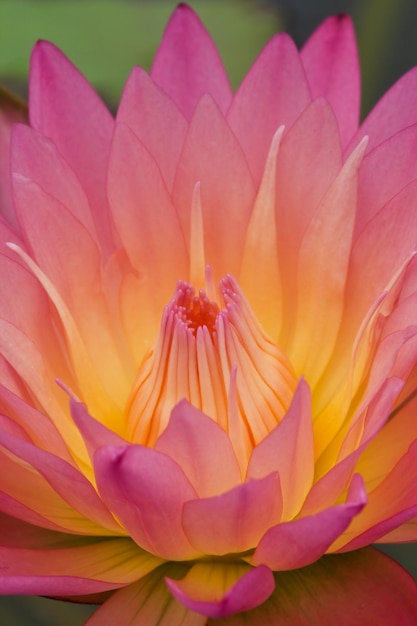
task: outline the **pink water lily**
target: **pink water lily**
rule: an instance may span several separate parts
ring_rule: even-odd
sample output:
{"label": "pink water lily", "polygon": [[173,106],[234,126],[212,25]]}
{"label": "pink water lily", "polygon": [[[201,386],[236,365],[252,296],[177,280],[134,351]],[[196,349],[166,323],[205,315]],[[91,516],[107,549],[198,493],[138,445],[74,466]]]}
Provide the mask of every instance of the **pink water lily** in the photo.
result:
{"label": "pink water lily", "polygon": [[234,95],[214,45],[195,13],[180,4],[168,25],[150,73],[135,67],[127,82],[115,120],[79,72],[54,45],[40,41],[32,51],[28,123],[7,107],[0,118],[1,263],[0,278],[0,580],[2,593],[35,594],[103,603],[87,624],[191,626],[254,624],[296,625],[413,624],[417,621],[417,586],[402,568],[372,548],[355,551],[373,542],[417,540],[417,259],[417,109],[417,70],[412,70],[391,89],[359,128],[359,73],[353,29],[348,17],[329,18],[299,52],[285,33],[271,39]]}

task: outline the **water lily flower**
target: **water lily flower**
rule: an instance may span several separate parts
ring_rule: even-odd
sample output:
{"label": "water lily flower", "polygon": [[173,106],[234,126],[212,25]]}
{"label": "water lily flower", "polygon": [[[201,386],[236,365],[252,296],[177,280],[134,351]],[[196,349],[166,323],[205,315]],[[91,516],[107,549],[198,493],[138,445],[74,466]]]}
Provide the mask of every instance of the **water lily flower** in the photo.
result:
{"label": "water lily flower", "polygon": [[417,540],[417,107],[417,70],[412,70],[391,89],[359,127],[359,69],[352,24],[346,16],[327,19],[299,53],[285,33],[271,39],[234,95],[215,47],[193,10],[181,4],[170,19],[150,73],[135,67],[127,81],[115,120],[71,62],[52,43],[38,42],[31,58],[28,123],[6,111],[0,119],[1,250],[0,255],[0,588],[2,593],[36,594],[102,604],[87,624],[198,626],[209,624],[252,625],[417,624],[417,586],[403,569],[368,543]]}

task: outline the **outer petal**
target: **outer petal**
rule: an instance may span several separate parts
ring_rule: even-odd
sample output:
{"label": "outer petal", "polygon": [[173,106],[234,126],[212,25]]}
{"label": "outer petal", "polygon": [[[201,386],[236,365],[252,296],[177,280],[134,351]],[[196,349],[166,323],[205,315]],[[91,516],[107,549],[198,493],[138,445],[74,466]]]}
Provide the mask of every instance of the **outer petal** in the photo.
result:
{"label": "outer petal", "polygon": [[199,615],[189,610],[175,600],[169,592],[164,581],[163,576],[167,574],[174,575],[184,575],[186,568],[180,564],[174,567],[162,567],[153,572],[143,579],[116,592],[99,608],[87,622],[85,626],[100,626],[118,624],[152,626],[206,626],[207,620],[205,616]]}
{"label": "outer petal", "polygon": [[217,423],[185,401],[182,401],[173,409],[168,426],[156,442],[155,449],[169,456],[180,466],[200,497],[205,498],[223,493],[231,489],[240,483],[240,470],[229,437]]}
{"label": "outer petal", "polygon": [[315,561],[326,552],[335,539],[340,536],[349,525],[354,517],[362,510],[366,502],[366,496],[363,489],[361,479],[357,474],[353,479],[345,504],[337,505],[314,515],[278,525],[268,531],[259,544],[251,561],[254,565],[265,564],[275,570],[287,570],[303,567]]}
{"label": "outer petal", "polygon": [[314,447],[312,427],[311,402],[311,396],[308,384],[301,380],[296,391],[290,408],[281,423],[263,440],[254,448],[248,465],[247,478],[259,478],[275,471],[279,473],[282,492],[283,504],[282,520],[290,519],[297,514],[312,484],[314,473]]}
{"label": "outer petal", "polygon": [[327,556],[311,566],[290,572],[276,573],[276,590],[265,604],[250,612],[215,621],[209,621],[209,626],[255,626],[270,624],[276,626],[363,626],[396,626],[400,625],[413,626],[417,621],[417,586],[409,574],[396,563],[376,550],[369,548],[361,551],[337,556]]}
{"label": "outer petal", "polygon": [[396,82],[385,94],[370,113],[363,123],[350,145],[353,146],[357,144],[358,139],[366,135],[369,135],[368,151],[403,129],[416,123],[417,121],[416,105],[417,99],[417,68],[413,68]]}
{"label": "outer petal", "polygon": [[256,568],[249,568],[243,564],[199,563],[192,568],[183,580],[178,581],[167,578],[166,582],[173,596],[190,609],[207,616],[215,618],[224,617],[240,612],[249,610],[261,604],[270,596],[274,589],[274,579],[271,571],[266,567],[262,565]]}
{"label": "outer petal", "polygon": [[125,538],[113,539],[83,538],[75,535],[53,532],[20,521],[0,513],[0,556],[2,567],[0,574],[2,593],[26,593],[68,595],[72,593],[88,594],[88,588],[108,589],[129,583],[143,576],[160,565],[160,560],[140,550],[130,539]]}
{"label": "outer petal", "polygon": [[122,124],[116,124],[112,145],[109,165],[108,184],[109,201],[114,222],[122,244],[128,256],[137,279],[134,284],[133,295],[136,306],[122,298],[122,311],[128,342],[132,347],[137,363],[141,362],[145,352],[150,349],[158,333],[161,311],[169,300],[179,278],[188,276],[188,254],[178,217],[162,178],[160,171],[155,161],[129,128]]}
{"label": "outer petal", "polygon": [[[187,242],[191,241],[191,211],[196,183],[199,182],[201,187],[202,226],[204,241],[195,243],[205,254],[205,262],[212,266],[215,280],[219,280],[226,272],[238,275],[243,248],[245,232],[255,199],[255,188],[242,149],[221,113],[211,98],[206,96],[199,103],[191,121],[179,163],[173,190],[173,199],[176,206]],[[195,288],[204,287],[204,276],[203,283]]]}
{"label": "outer petal", "polygon": [[40,473],[61,498],[72,507],[89,519],[94,520],[108,529],[121,533],[121,529],[102,502],[93,487],[78,470],[68,463],[51,453],[40,449],[35,445],[8,434],[5,430],[0,429],[0,445],[18,458],[28,463],[35,470]]}
{"label": "outer petal", "polygon": [[342,156],[339,135],[336,120],[330,107],[324,99],[320,98],[309,105],[283,137],[277,157],[276,184],[276,206],[275,210],[277,245],[281,278],[283,286],[283,309],[282,332],[278,343],[285,349],[288,338],[291,334],[297,302],[297,285],[294,279],[298,266],[298,255],[302,240],[321,200],[338,174],[342,166]]}
{"label": "outer petal", "polygon": [[329,18],[314,32],[301,51],[301,58],[313,98],[325,95],[336,115],[341,135],[342,145],[346,146],[358,128],[360,108],[360,70],[354,30],[351,19],[346,14]]}
{"label": "outer petal", "polygon": [[209,498],[185,502],[183,510],[183,525],[187,536],[194,547],[202,553],[220,555],[243,552],[255,547],[265,532],[280,520],[282,508],[282,500],[278,474],[275,473],[258,480],[251,480],[222,495]]}
{"label": "outer petal", "polygon": [[261,178],[272,137],[279,127],[283,125],[289,128],[311,101],[309,89],[298,53],[292,40],[285,34],[279,34],[269,42],[255,62],[234,97],[233,102],[227,116],[228,121],[243,148],[255,180],[258,184]]}
{"label": "outer petal", "polygon": [[137,67],[132,70],[123,92],[117,115],[117,121],[128,126],[149,152],[157,163],[168,189],[172,188],[177,165],[187,129],[187,122],[176,105],[156,83],[141,68]]}
{"label": "outer petal", "polygon": [[120,520],[134,540],[143,548],[165,559],[182,560],[195,557],[197,553],[190,544],[183,531],[181,521],[182,507],[186,501],[196,498],[197,494],[180,468],[174,461],[164,454],[142,446],[131,445],[115,448],[110,446],[99,449],[96,453],[94,459],[95,472],[99,491],[105,502]]}
{"label": "outer petal", "polygon": [[417,516],[417,439],[410,447],[408,451],[399,461],[390,473],[374,490],[369,492],[369,497],[367,505],[363,512],[353,521],[349,528],[332,546],[332,551],[336,550],[340,551],[353,550],[376,541],[405,522]]}
{"label": "outer petal", "polygon": [[30,79],[30,120],[32,127],[51,138],[78,177],[87,193],[89,199],[98,236],[105,251],[109,252],[114,247],[105,192],[106,170],[113,124],[110,114],[86,80],[61,52],[51,44],[46,42],[39,42],[35,47],[31,58]]}
{"label": "outer petal", "polygon": [[151,72],[152,77],[177,104],[187,119],[190,119],[198,102],[204,94],[208,94],[212,97],[223,112],[227,111],[232,98],[231,88],[220,57],[210,36],[197,16],[190,7],[180,4],[172,16],[167,26],[160,46],[155,57]]}

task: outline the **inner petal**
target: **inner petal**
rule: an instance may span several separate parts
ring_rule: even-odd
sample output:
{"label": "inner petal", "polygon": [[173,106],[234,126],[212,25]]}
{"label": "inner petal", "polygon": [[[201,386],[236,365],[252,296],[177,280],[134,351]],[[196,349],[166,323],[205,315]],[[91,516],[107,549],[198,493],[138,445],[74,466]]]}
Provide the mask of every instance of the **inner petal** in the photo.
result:
{"label": "inner petal", "polygon": [[229,275],[219,282],[220,304],[211,300],[203,289],[196,294],[194,288],[186,282],[178,282],[174,296],[163,312],[159,336],[154,348],[145,359],[140,368],[126,408],[129,440],[152,447],[168,423],[172,407],[184,398],[213,419],[231,436],[233,445],[248,459],[252,448],[274,428],[287,411],[296,385],[296,377],[286,357],[262,329],[235,279]]}

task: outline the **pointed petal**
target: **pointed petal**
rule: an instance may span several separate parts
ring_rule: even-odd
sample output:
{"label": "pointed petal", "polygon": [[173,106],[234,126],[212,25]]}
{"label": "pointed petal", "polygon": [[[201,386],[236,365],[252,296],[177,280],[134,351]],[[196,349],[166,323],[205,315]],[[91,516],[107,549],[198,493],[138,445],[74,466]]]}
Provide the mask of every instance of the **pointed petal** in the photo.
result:
{"label": "pointed petal", "polygon": [[76,595],[85,595],[119,587],[131,583],[160,565],[161,561],[155,557],[141,550],[129,539],[81,540],[77,537],[68,540],[68,536],[64,536],[60,543],[58,539],[56,544],[45,549],[30,549],[7,547],[0,547],[0,558],[2,565],[0,576],[1,593],[18,594],[57,595],[61,596]]}
{"label": "pointed petal", "polygon": [[190,609],[212,618],[219,618],[250,610],[264,602],[270,596],[274,589],[274,578],[272,573],[265,565],[254,568],[242,564],[200,563],[193,566],[184,579],[178,581],[166,577],[167,586],[176,599]]}
{"label": "pointed petal", "polygon": [[353,24],[348,15],[341,15],[327,18],[307,41],[301,52],[301,58],[313,98],[325,96],[332,107],[338,121],[343,146],[346,146],[358,128],[360,108],[360,74],[359,61]]}
{"label": "pointed petal", "polygon": [[328,549],[335,539],[343,533],[357,514],[362,510],[366,502],[366,496],[361,478],[357,475],[353,478],[345,504],[336,505],[315,515],[297,519],[292,521],[280,524],[269,530],[259,544],[251,561],[255,565],[265,564],[275,570],[284,570],[294,569],[306,566],[320,558]]}
{"label": "pointed petal", "polygon": [[172,575],[183,575],[185,568],[179,564],[172,568],[162,567],[140,580],[115,592],[86,622],[85,626],[102,626],[106,624],[120,624],[132,626],[141,624],[148,626],[206,626],[207,620],[205,616],[199,615],[189,610],[174,599],[167,589],[163,576],[168,573]]}
{"label": "pointed petal", "polygon": [[183,503],[195,498],[197,494],[180,468],[174,461],[164,454],[142,446],[131,445],[123,447],[102,447],[95,454],[95,472],[99,491],[104,501],[122,523],[132,537],[141,547],[163,558],[174,560],[192,558],[197,554],[190,544],[183,531],[181,521]]}
{"label": "pointed petal", "polygon": [[[33,128],[50,138],[77,175],[88,196],[97,233],[104,250],[108,253],[114,246],[105,191],[106,170],[113,124],[111,115],[86,80],[62,53],[54,46],[47,42],[38,42],[33,51],[31,60],[29,93],[30,109],[30,121]],[[61,120],[67,120],[64,125]]]}
{"label": "pointed petal", "polygon": [[417,516],[417,439],[383,481],[373,490],[368,492],[368,503],[362,513],[353,521],[349,528],[335,543],[331,550],[353,550],[369,544],[379,539],[405,522]]}
{"label": "pointed petal", "polygon": [[298,52],[292,40],[284,33],[273,38],[266,46],[257,59],[235,95],[227,117],[228,122],[243,148],[256,183],[260,181],[272,138],[280,126],[284,125],[289,128],[310,102],[310,93]]}
{"label": "pointed petal", "polygon": [[95,451],[100,447],[105,446],[119,446],[126,445],[127,441],[123,439],[112,430],[109,429],[100,422],[90,416],[85,405],[71,397],[70,404],[71,415],[85,442],[91,462],[93,460]]}
{"label": "pointed petal", "polygon": [[411,126],[417,122],[416,104],[417,100],[417,68],[413,68],[403,76],[387,91],[367,117],[352,141],[350,145],[355,146],[360,138],[366,135],[369,137],[368,152],[381,143],[398,132],[409,126]]}
{"label": "pointed petal", "polygon": [[172,411],[168,426],[156,442],[155,449],[169,456],[180,466],[200,497],[205,498],[223,493],[231,489],[240,483],[240,471],[229,437],[217,423],[185,401],[181,401]]}
{"label": "pointed petal", "polygon": [[241,148],[221,113],[211,98],[206,96],[199,103],[191,121],[179,163],[173,191],[173,199],[180,218],[186,241],[190,241],[190,222],[192,203],[196,182],[200,181],[206,261],[212,267],[215,280],[219,280],[227,272],[238,275],[246,230],[255,197],[255,191],[251,175]]}
{"label": "pointed petal", "polygon": [[79,471],[65,461],[51,453],[40,449],[29,442],[23,441],[7,433],[3,428],[0,432],[0,445],[39,472],[57,494],[68,504],[87,518],[94,521],[112,531],[121,532],[120,527],[101,501],[93,487]]}
{"label": "pointed petal", "polygon": [[[42,134],[27,126],[19,124],[13,127],[11,142],[11,171],[26,179],[31,180],[66,208],[87,230],[92,238],[96,243],[97,238],[89,204],[85,192],[81,186],[79,181],[71,168],[61,155],[55,144]],[[21,226],[25,226],[24,222]]]}
{"label": "pointed petal", "polygon": [[251,480],[219,496],[185,502],[183,510],[183,526],[187,536],[194,547],[202,553],[219,555],[243,552],[255,547],[265,532],[280,520],[282,507],[282,500],[278,474],[275,473],[258,480]]}
{"label": "pointed petal", "polygon": [[356,240],[366,225],[381,208],[412,181],[417,178],[417,164],[414,156],[417,150],[417,123],[400,131],[377,146],[366,154],[362,162],[359,173],[358,187],[357,210],[354,239]]}
{"label": "pointed petal", "polygon": [[282,626],[371,626],[396,626],[400,624],[411,626],[417,622],[417,585],[410,575],[394,561],[376,550],[368,548],[361,551],[335,556],[327,556],[309,567],[289,572],[275,573],[276,589],[267,602],[251,612],[230,617],[224,620],[209,621],[209,626],[257,626],[261,624],[272,624]]}
{"label": "pointed petal", "polygon": [[311,487],[314,475],[314,449],[311,408],[311,396],[309,388],[306,382],[301,380],[294,395],[290,408],[282,421],[271,433],[254,448],[249,463],[247,473],[247,479],[259,478],[275,471],[279,473],[282,492],[283,504],[282,519],[291,519],[298,513]]}
{"label": "pointed petal", "polygon": [[175,104],[159,86],[140,67],[135,67],[132,71],[124,88],[117,114],[117,122],[127,125],[151,155],[160,169],[165,182],[170,191],[172,186],[178,161],[188,126],[185,119]]}
{"label": "pointed petal", "polygon": [[138,363],[142,361],[144,351],[152,346],[146,346],[146,340],[151,341],[157,336],[161,313],[165,305],[169,300],[179,278],[188,276],[188,256],[182,231],[176,212],[162,178],[157,164],[128,127],[122,124],[116,124],[111,150],[108,178],[108,189],[109,201],[115,226],[137,277],[135,295],[140,311],[140,325],[134,310],[123,308],[125,328],[128,342],[133,348]]}
{"label": "pointed petal", "polygon": [[283,285],[283,314],[281,342],[285,342],[290,335],[297,303],[297,286],[294,280],[298,266],[298,255],[302,240],[320,202],[337,176],[342,166],[342,156],[339,135],[336,120],[330,107],[324,99],[320,98],[309,105],[283,137],[278,154],[275,189],[276,197],[276,207],[275,212],[277,245],[281,278]]}
{"label": "pointed petal", "polygon": [[184,4],[180,4],[174,12],[165,30],[162,41],[155,57],[151,72],[151,76],[174,101],[188,120],[190,119],[196,106],[203,95],[208,94],[212,97],[224,114],[228,110],[232,97],[231,88],[220,57],[210,36],[197,16],[192,9]]}
{"label": "pointed petal", "polygon": [[288,351],[295,370],[303,373],[312,385],[318,380],[332,353],[337,336],[344,309],[344,290],[348,270],[355,215],[358,171],[366,145],[364,140],[350,156],[318,208],[304,235],[299,253],[297,288],[298,303],[293,338]]}

